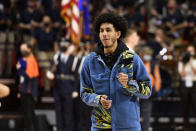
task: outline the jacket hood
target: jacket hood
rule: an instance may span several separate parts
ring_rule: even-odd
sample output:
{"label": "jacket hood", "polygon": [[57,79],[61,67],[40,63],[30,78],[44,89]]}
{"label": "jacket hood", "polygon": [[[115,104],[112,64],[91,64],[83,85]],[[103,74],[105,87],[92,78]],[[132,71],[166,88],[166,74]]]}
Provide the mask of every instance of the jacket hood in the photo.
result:
{"label": "jacket hood", "polygon": [[[120,40],[118,40],[118,45],[115,51],[112,55],[116,57],[120,56],[120,54],[126,50],[130,50],[129,49],[126,45],[125,43]],[[95,51],[98,55],[105,56],[104,52],[104,48],[102,43],[100,41],[97,45],[96,49],[95,50]]]}

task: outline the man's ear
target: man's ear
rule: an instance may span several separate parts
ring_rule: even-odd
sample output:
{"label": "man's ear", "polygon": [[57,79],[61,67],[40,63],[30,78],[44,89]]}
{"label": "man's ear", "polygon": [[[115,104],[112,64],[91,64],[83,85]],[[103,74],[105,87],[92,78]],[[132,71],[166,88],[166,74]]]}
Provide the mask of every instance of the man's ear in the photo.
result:
{"label": "man's ear", "polygon": [[119,39],[121,35],[121,31],[117,31],[117,39]]}

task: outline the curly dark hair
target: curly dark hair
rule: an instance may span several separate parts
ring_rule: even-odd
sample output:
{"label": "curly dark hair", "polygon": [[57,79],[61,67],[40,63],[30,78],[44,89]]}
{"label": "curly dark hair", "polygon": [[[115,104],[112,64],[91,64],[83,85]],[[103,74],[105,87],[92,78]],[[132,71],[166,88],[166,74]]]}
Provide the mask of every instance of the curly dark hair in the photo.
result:
{"label": "curly dark hair", "polygon": [[100,32],[100,28],[101,24],[106,23],[111,23],[114,27],[116,31],[120,31],[121,33],[120,39],[124,38],[126,35],[128,27],[128,24],[126,20],[124,20],[126,19],[113,13],[105,13],[103,14],[102,14],[96,17],[94,24],[95,30],[95,31],[98,35]]}

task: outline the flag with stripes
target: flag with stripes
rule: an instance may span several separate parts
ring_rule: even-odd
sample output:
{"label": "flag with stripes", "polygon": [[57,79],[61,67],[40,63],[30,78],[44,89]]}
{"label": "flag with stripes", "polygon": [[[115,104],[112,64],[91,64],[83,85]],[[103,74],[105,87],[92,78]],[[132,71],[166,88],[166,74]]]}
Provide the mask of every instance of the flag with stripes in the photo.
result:
{"label": "flag with stripes", "polygon": [[62,17],[66,23],[66,37],[67,39],[71,39],[73,43],[78,43],[80,38],[78,37],[80,37],[79,32],[79,15],[78,0],[62,0],[61,3],[62,7],[61,14]]}

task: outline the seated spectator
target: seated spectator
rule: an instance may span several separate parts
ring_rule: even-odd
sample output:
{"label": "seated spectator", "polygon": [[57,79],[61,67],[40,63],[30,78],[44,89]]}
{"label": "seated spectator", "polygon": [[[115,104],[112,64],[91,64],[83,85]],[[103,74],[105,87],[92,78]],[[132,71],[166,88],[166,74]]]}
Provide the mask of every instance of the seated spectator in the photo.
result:
{"label": "seated spectator", "polygon": [[158,56],[160,52],[163,48],[165,48],[169,51],[172,51],[173,50],[173,46],[168,42],[165,40],[165,36],[163,30],[161,29],[157,29],[155,33],[155,35],[154,40],[151,41],[146,44],[149,46],[150,46],[154,53],[153,54],[153,58],[155,61]]}
{"label": "seated spectator", "polygon": [[7,18],[6,17],[6,13],[5,13],[3,4],[0,4],[0,62],[1,60],[0,69],[0,77],[2,77],[4,68],[4,62],[5,54],[4,56],[5,52],[4,52],[6,47],[6,45],[5,47],[6,41],[6,22]]}
{"label": "seated spectator", "polygon": [[27,9],[22,12],[20,18],[19,28],[21,29],[22,35],[22,41],[29,42],[31,40],[32,32],[32,31],[34,27],[38,27],[39,26],[39,22],[41,22],[43,14],[42,14],[40,10],[36,10],[36,5],[35,0],[28,0],[27,5]]}
{"label": "seated spectator", "polygon": [[135,11],[134,12],[135,8],[134,6],[127,6],[126,9],[126,11],[124,15],[125,18],[128,22],[128,28],[133,28],[135,25],[135,16],[136,18]]}
{"label": "seated spectator", "polygon": [[193,10],[193,13],[192,14],[188,16],[188,28],[189,32],[188,35],[187,33],[188,37],[189,42],[193,43],[196,42],[196,37],[195,39],[196,33],[196,6]]}
{"label": "seated spectator", "polygon": [[176,0],[169,0],[167,4],[167,12],[166,16],[165,16],[163,21],[164,21],[167,32],[165,33],[172,34],[175,38],[179,38],[183,33],[186,26],[187,28],[187,21],[183,15],[178,7]]}
{"label": "seated spectator", "polygon": [[145,4],[141,4],[139,8],[138,14],[137,12],[136,14],[134,22],[135,20],[135,26],[137,27],[138,31],[139,35],[140,33],[141,39],[147,39],[147,25],[146,21],[147,19],[146,20],[147,16],[147,11],[144,5]]}

